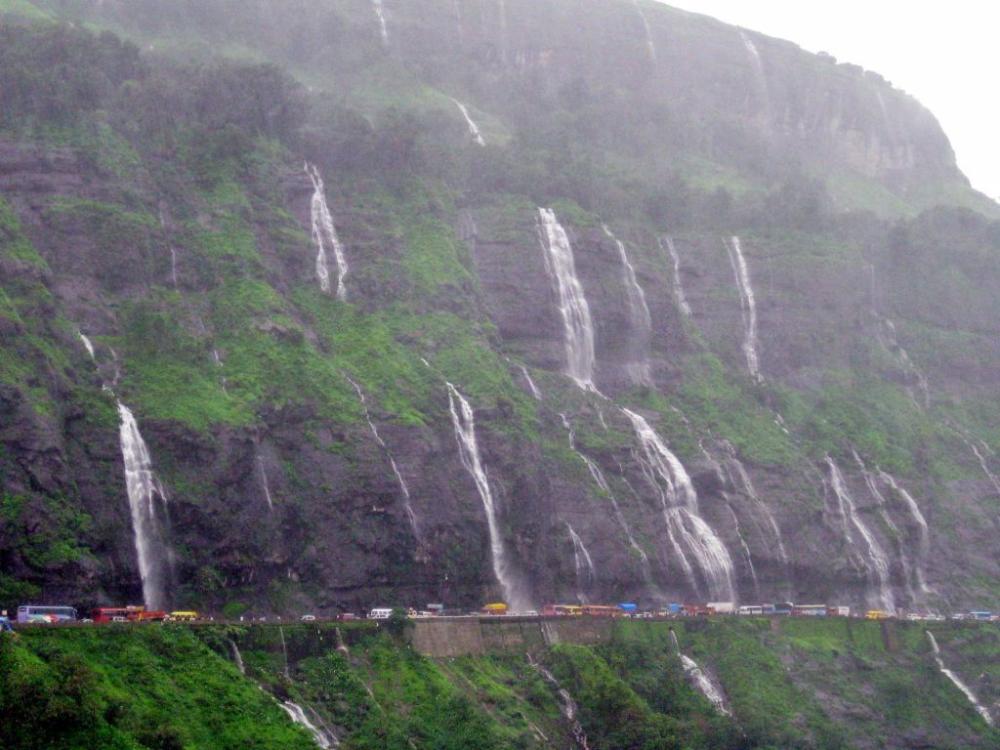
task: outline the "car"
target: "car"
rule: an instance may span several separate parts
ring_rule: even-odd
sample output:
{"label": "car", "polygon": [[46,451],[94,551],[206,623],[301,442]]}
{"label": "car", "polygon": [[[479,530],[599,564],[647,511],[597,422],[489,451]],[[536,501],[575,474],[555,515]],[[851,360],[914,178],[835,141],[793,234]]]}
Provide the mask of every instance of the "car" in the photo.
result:
{"label": "car", "polygon": [[300,620],[303,622],[313,622],[317,619],[315,615],[310,614],[306,614],[301,616]]}
{"label": "car", "polygon": [[357,615],[353,613],[341,613],[336,616],[335,620],[343,622],[346,621],[351,621],[359,619]]}

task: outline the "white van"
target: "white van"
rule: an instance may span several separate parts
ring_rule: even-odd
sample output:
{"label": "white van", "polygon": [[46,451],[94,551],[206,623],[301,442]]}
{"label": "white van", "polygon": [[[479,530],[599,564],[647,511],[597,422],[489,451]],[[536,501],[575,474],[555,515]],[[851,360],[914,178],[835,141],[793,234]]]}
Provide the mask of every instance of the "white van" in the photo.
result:
{"label": "white van", "polygon": [[375,620],[386,620],[390,618],[394,609],[390,608],[373,608],[369,614],[369,618]]}

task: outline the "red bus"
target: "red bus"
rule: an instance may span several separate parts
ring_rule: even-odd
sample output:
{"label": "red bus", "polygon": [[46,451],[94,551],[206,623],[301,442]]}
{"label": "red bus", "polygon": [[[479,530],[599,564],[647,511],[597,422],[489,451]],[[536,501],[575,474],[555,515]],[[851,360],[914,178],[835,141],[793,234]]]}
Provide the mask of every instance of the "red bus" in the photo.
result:
{"label": "red bus", "polygon": [[166,612],[160,611],[148,611],[142,606],[131,605],[124,607],[108,607],[95,609],[92,614],[93,623],[134,622],[163,622],[166,617]]}
{"label": "red bus", "polygon": [[599,617],[621,617],[624,613],[618,606],[598,605],[588,605],[582,605],[582,612],[584,616]]}

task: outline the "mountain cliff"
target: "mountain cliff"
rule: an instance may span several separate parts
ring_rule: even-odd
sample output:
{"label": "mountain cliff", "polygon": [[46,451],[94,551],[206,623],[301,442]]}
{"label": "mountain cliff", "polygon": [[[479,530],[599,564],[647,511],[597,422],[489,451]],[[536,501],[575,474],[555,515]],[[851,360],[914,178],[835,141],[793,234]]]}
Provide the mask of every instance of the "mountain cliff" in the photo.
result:
{"label": "mountain cliff", "polygon": [[346,611],[379,604],[441,602],[464,608],[502,597],[526,609],[548,601],[811,600],[916,610],[1000,605],[1000,448],[997,206],[970,189],[934,116],[878,76],[782,42],[653,3],[614,0],[339,2],[25,2],[5,3],[0,52],[0,332],[4,354],[0,374],[0,601],[43,599],[89,604],[129,600],[237,614]]}

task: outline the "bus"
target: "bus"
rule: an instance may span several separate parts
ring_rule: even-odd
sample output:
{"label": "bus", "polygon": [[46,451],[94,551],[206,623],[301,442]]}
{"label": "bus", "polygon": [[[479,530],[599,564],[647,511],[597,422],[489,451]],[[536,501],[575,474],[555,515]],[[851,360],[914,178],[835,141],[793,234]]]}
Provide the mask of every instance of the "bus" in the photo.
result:
{"label": "bus", "polygon": [[542,615],[547,617],[556,616],[581,616],[583,613],[583,607],[579,605],[557,604],[548,604],[543,607]]}
{"label": "bus", "polygon": [[34,624],[50,624],[77,621],[77,609],[67,606],[29,605],[20,605],[17,611],[17,623]]}

